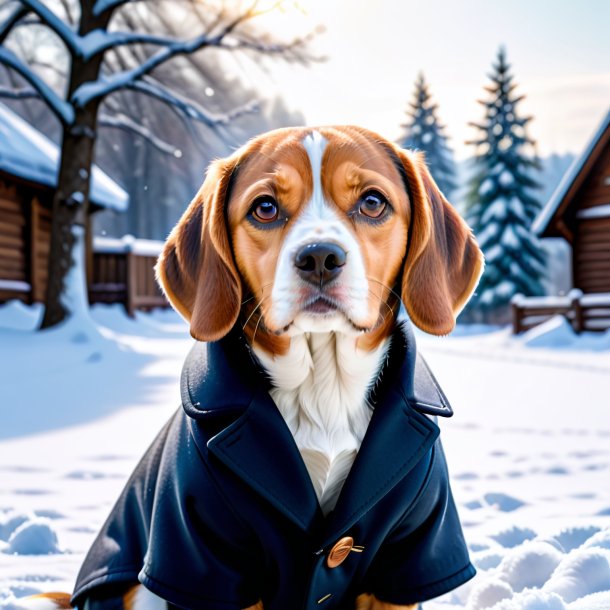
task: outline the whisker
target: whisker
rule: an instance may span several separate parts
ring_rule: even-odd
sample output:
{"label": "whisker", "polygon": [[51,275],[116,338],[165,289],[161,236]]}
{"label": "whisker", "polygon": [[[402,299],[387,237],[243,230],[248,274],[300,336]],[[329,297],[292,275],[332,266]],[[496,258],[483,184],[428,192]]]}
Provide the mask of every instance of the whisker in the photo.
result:
{"label": "whisker", "polygon": [[[261,306],[266,298],[268,298],[268,295],[267,297],[263,296],[263,297],[256,306],[250,314],[242,327],[243,331],[253,316],[256,312]],[[262,313],[259,318],[259,322],[262,317]]]}
{"label": "whisker", "polygon": [[373,296],[379,299],[380,303],[386,306],[387,310],[386,314],[382,314],[380,310],[380,316],[383,315],[382,323],[386,321],[388,315],[393,315],[394,313],[391,306],[383,299],[378,295],[377,295],[370,290],[369,289],[369,293]]}
{"label": "whisker", "polygon": [[[241,305],[243,305],[248,302],[256,298],[256,295],[254,295],[250,297],[241,302]],[[273,285],[273,281],[261,286],[261,290],[263,291],[270,286]]]}
{"label": "whisker", "polygon": [[392,294],[400,301],[401,301],[401,296],[393,290],[393,289],[376,279],[368,276],[365,277],[370,281],[376,282],[378,284],[389,291]]}
{"label": "whisker", "polygon": [[257,331],[262,320],[262,315],[260,315],[256,325],[255,328],[251,342],[253,344],[254,344]]}

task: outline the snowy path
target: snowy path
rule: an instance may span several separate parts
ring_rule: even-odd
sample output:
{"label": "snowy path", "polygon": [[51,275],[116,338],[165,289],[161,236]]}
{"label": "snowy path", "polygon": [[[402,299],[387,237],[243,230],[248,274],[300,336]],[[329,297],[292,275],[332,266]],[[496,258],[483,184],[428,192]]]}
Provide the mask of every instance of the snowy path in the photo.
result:
{"label": "snowy path", "polygon": [[[571,349],[536,349],[510,337],[506,331],[444,339],[418,336],[418,342],[453,405],[456,417],[441,422],[453,487],[478,576],[460,590],[425,605],[425,610],[453,610],[460,608],[507,610],[610,610],[610,337],[575,341],[560,324],[541,337],[530,336],[530,343],[571,344]],[[100,328],[82,323],[39,337],[19,328],[31,326],[32,311],[5,307],[0,310],[0,609],[13,609],[15,597],[46,590],[70,590],[83,555],[138,458],[178,403],[178,375],[191,342],[173,315],[139,316],[137,323],[126,319],[117,308],[95,308],[94,316]]]}

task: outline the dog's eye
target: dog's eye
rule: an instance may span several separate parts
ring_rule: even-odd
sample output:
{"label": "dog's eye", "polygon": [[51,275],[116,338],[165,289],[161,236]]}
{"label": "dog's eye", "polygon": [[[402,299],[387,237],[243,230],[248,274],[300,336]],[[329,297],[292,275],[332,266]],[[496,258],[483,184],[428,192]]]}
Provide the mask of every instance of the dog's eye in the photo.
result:
{"label": "dog's eye", "polygon": [[376,219],[381,218],[386,210],[388,203],[385,197],[376,191],[369,191],[360,199],[359,208],[358,207],[360,213],[370,218]]}
{"label": "dog's eye", "polygon": [[277,220],[279,213],[279,209],[277,204],[273,198],[267,196],[259,198],[253,205],[252,210],[252,215],[258,222],[265,223],[269,223]]}

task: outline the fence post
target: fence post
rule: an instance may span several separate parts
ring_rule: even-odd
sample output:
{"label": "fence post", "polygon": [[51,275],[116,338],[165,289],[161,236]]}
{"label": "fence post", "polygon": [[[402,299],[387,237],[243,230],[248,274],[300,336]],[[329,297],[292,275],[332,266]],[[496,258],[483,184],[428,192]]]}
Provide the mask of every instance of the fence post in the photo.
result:
{"label": "fence post", "polygon": [[523,315],[522,300],[523,295],[517,294],[512,297],[511,302],[512,320],[513,330],[513,334],[519,334],[521,331],[521,324]]}
{"label": "fence post", "polygon": [[575,289],[570,291],[569,295],[571,299],[570,306],[574,313],[572,323],[574,332],[580,334],[584,329],[584,320],[582,304],[580,300],[582,296],[582,291],[578,289]]}
{"label": "fence post", "polygon": [[126,275],[126,310],[129,317],[135,317],[135,306],[137,282],[136,259],[131,244],[127,250],[126,257],[127,272]]}

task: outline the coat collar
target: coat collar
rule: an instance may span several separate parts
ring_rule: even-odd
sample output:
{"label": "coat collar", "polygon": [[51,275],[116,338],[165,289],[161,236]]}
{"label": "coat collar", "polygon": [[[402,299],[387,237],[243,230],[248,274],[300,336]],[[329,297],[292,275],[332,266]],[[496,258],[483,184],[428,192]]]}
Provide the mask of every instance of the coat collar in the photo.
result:
{"label": "coat collar", "polygon": [[[181,379],[182,405],[190,418],[195,439],[202,452],[209,451],[245,482],[301,528],[308,531],[323,519],[313,486],[292,435],[268,393],[269,381],[242,337],[232,334],[217,343],[196,343],[186,360]],[[451,416],[451,408],[423,359],[417,354],[413,332],[408,322],[401,322],[394,333],[386,362],[370,398],[375,409],[356,460],[345,483],[336,507],[324,527],[329,537],[346,530],[397,484],[429,450],[439,434],[437,425],[422,413]],[[214,421],[223,421],[222,428],[210,436],[206,431]]]}

